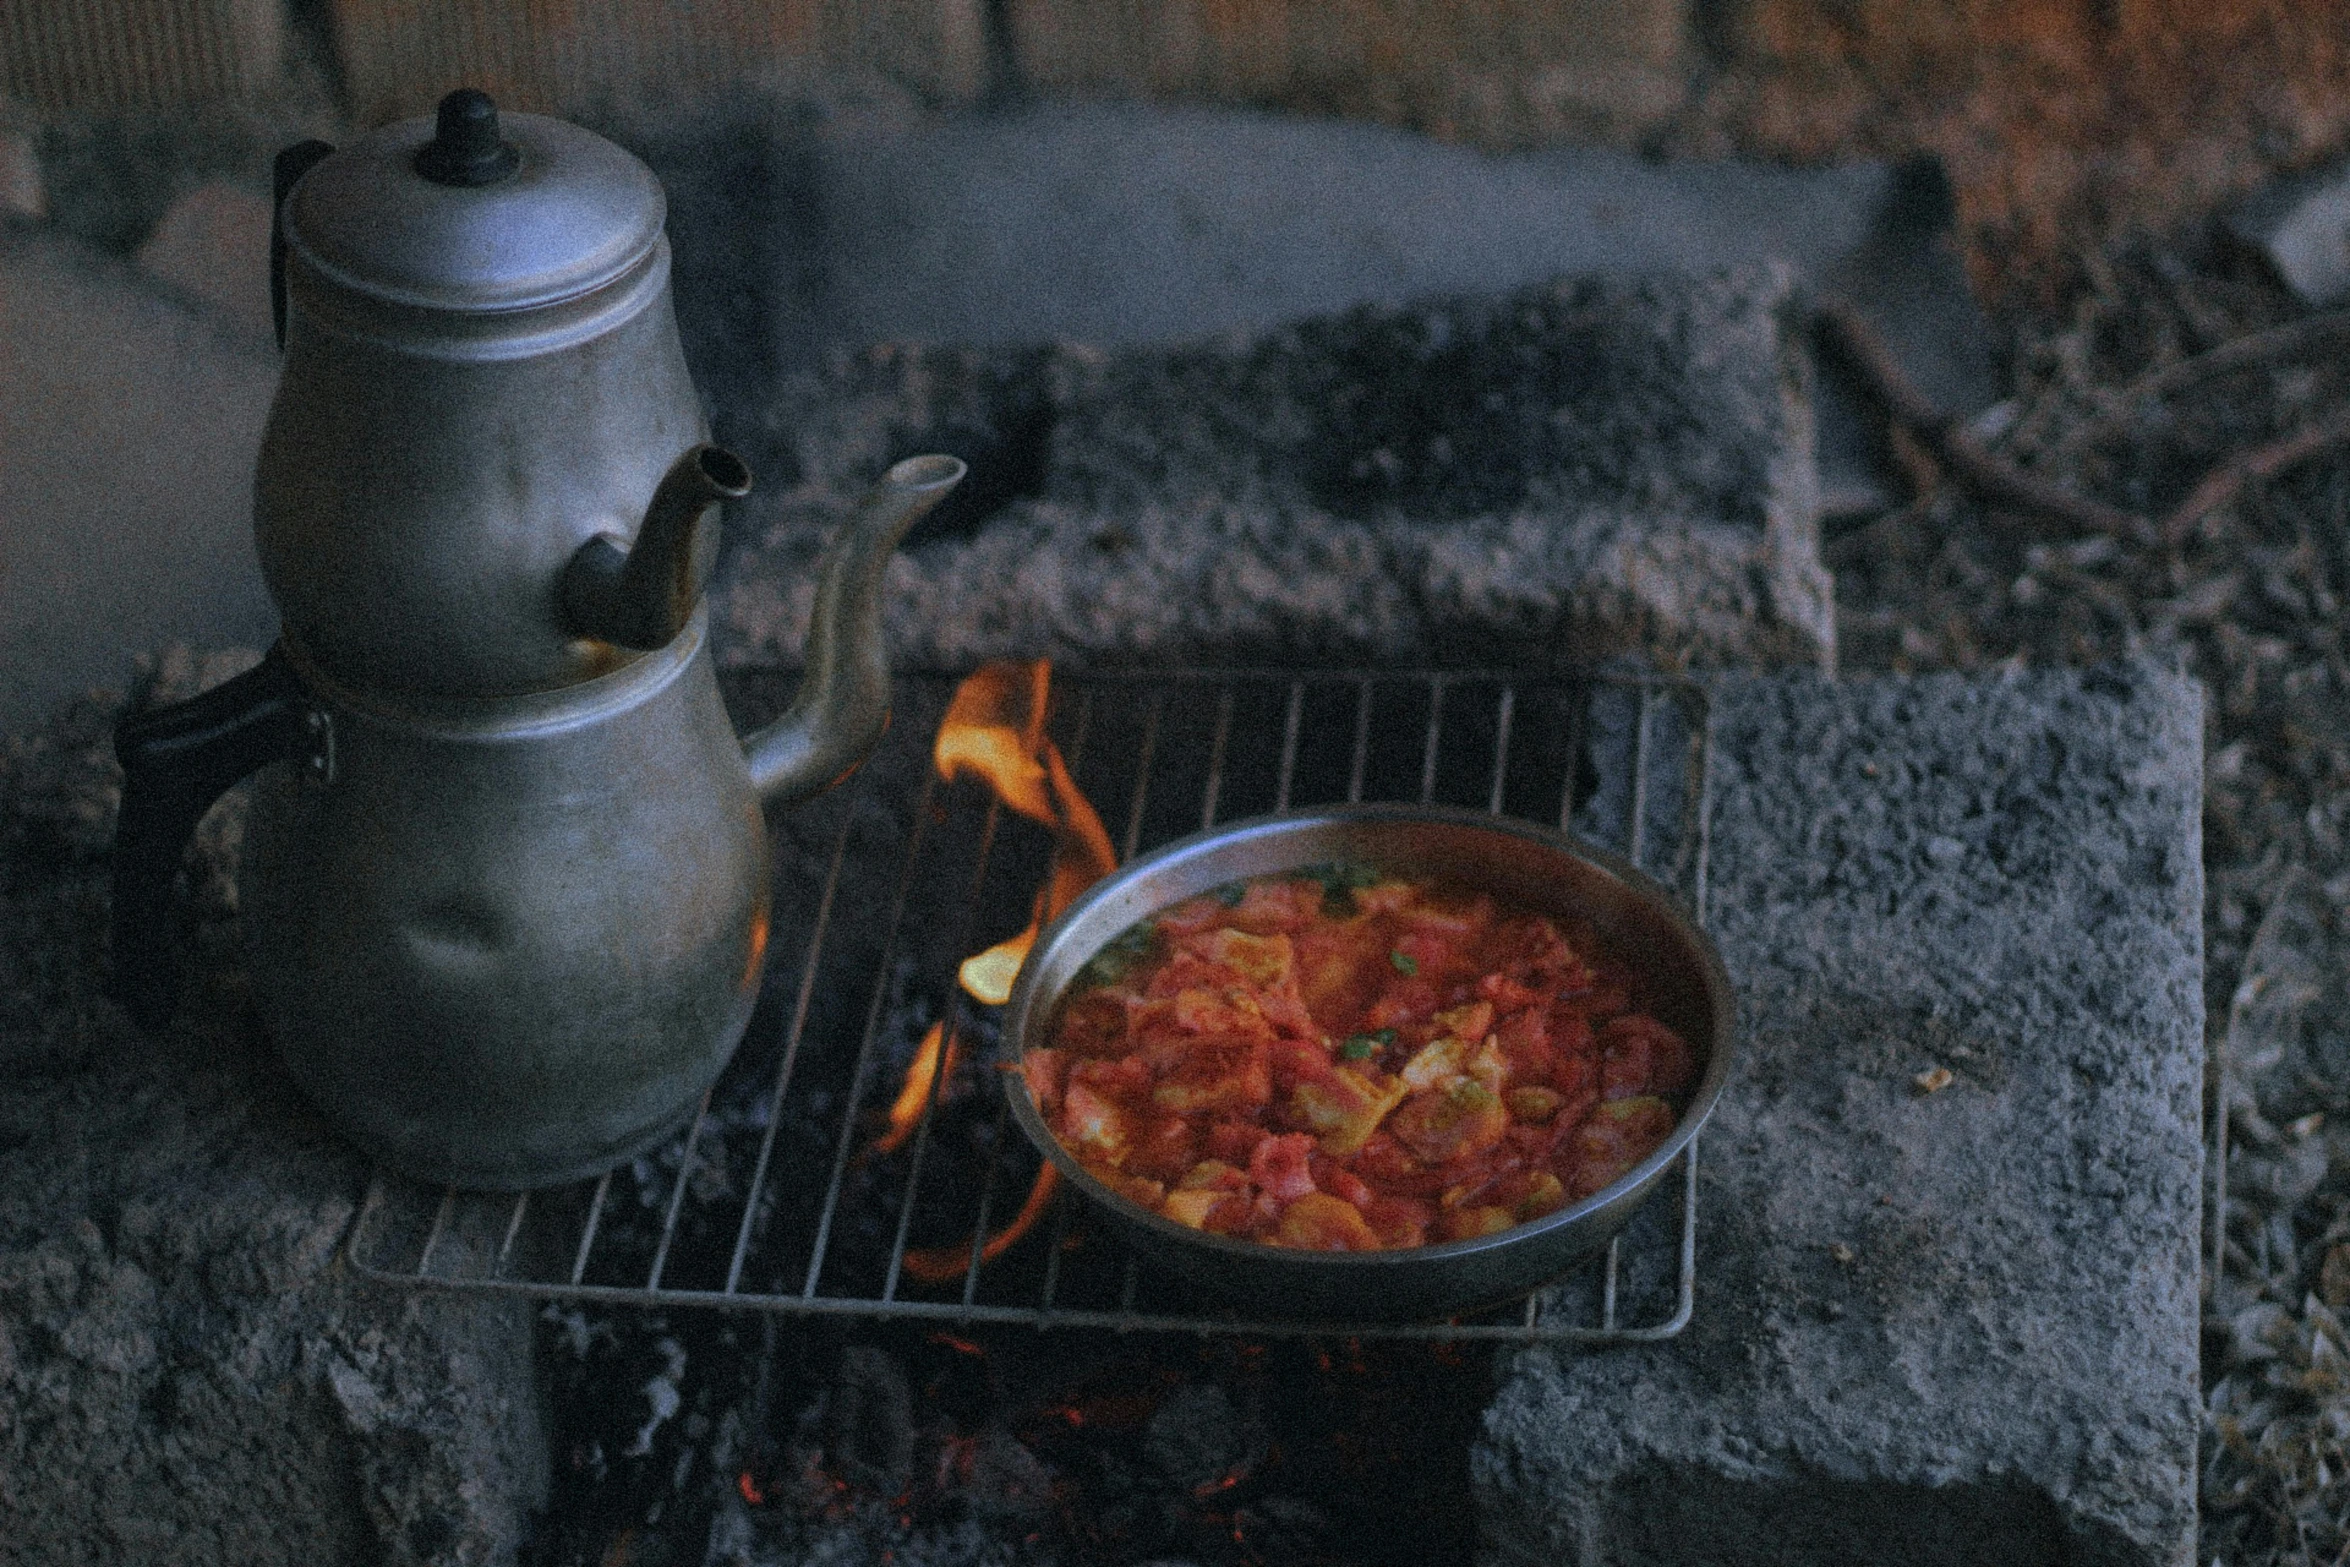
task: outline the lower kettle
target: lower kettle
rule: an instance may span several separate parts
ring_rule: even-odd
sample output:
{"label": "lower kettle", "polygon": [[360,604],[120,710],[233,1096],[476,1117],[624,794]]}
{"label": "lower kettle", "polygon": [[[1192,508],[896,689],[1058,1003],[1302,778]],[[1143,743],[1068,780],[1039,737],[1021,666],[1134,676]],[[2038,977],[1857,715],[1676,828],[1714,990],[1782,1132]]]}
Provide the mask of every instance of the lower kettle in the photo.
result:
{"label": "lower kettle", "polygon": [[246,829],[241,901],[256,998],[290,1073],[348,1137],[383,1162],[426,1179],[488,1189],[544,1185],[604,1170],[671,1132],[730,1058],[756,998],[768,928],[768,849],[760,805],[715,685],[701,616],[672,646],[585,686],[463,710],[395,709],[310,681],[334,738],[330,780],[281,764],[260,775]]}

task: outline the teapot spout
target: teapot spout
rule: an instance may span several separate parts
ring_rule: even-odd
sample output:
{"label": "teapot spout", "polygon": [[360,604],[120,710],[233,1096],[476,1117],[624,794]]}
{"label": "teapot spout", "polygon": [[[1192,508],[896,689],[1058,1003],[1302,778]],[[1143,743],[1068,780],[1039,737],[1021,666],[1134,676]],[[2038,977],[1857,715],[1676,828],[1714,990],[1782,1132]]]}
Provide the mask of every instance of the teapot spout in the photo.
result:
{"label": "teapot spout", "polygon": [[827,553],[820,573],[806,652],[806,671],[792,708],[773,724],[746,738],[745,749],[753,784],[766,802],[781,805],[820,792],[852,770],[881,736],[889,718],[889,666],[881,626],[881,587],[888,558],[907,530],[939,502],[966,475],[966,464],[950,455],[907,458],[888,469]]}
{"label": "teapot spout", "polygon": [[568,631],[641,651],[664,647],[682,630],[700,598],[715,556],[717,529],[705,521],[718,501],[741,498],[751,487],[751,474],[741,459],[719,446],[704,444],[689,449],[671,467],[656,490],[632,545],[602,533],[583,544],[566,565],[560,584],[563,617]]}

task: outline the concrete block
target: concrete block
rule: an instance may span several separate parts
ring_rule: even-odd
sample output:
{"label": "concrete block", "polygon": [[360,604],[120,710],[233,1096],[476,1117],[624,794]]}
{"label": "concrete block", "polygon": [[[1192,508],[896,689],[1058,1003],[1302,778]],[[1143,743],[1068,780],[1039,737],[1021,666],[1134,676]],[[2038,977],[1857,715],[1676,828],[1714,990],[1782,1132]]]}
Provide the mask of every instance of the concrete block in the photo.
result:
{"label": "concrete block", "polygon": [[1674,1341],[1578,1356],[1526,1351],[1509,1363],[1472,1464],[1488,1562],[1500,1564],[2141,1564],[2184,1567],[2194,1559],[2201,1081],[2200,701],[2192,684],[2142,664],[2083,672],[1834,684],[1797,677],[1729,680],[1716,689],[1710,923],[1739,989],[1745,1052],[1702,1143],[1698,1291],[1693,1324]]}
{"label": "concrete block", "polygon": [[996,351],[890,348],[838,359],[725,422],[764,484],[736,513],[715,599],[723,659],[739,663],[794,662],[804,637],[818,547],[883,465],[916,451],[943,447],[974,464],[964,489],[924,523],[889,569],[887,615],[895,655],[912,666],[1035,653],[1093,663],[1202,659],[1586,663],[1628,651],[1671,662],[1827,663],[1833,651],[1828,579],[1818,560],[1805,361],[1790,330],[1788,274],[1767,269],[1699,278],[1569,279],[1512,293],[1352,311],[1249,337],[1173,349]]}
{"label": "concrete block", "polygon": [[[98,997],[115,790],[107,705],[84,703],[0,752],[0,836],[9,869],[0,898],[0,1479],[6,1560],[22,1567],[293,1566],[368,1561],[395,1567],[484,1567],[511,1561],[529,1511],[546,1495],[547,1458],[526,1303],[380,1289],[353,1276],[337,1252],[367,1170],[301,1099],[252,1020],[231,948],[236,815],[226,806],[200,832],[193,984],[171,1029],[150,1038]],[[253,659],[167,660],[155,683],[157,698],[179,697]]]}
{"label": "concrete block", "polygon": [[176,199],[136,255],[137,266],[155,280],[208,307],[248,336],[258,348],[267,345],[275,332],[268,290],[271,211],[266,197],[231,183],[215,181],[199,186]]}
{"label": "concrete block", "polygon": [[[669,192],[680,317],[701,385],[725,408],[764,394],[780,368],[811,365],[825,349],[900,340],[987,346],[1071,339],[1107,348],[1271,327],[1300,317],[1445,293],[1504,292],[1566,273],[1601,270],[1695,272],[1784,261],[1809,288],[1832,287],[1877,324],[1915,379],[1948,411],[1971,418],[2000,397],[1989,326],[1971,300],[1951,242],[1948,186],[1931,162],[1793,169],[1738,162],[1660,163],[1589,145],[1500,158],[1383,127],[1232,111],[1095,103],[976,114],[886,113],[753,98],[704,115],[654,116],[613,131],[653,162]],[[1823,508],[1830,516],[1880,509],[1902,482],[1883,468],[1881,414],[1829,364],[1820,376],[1817,425]]]}

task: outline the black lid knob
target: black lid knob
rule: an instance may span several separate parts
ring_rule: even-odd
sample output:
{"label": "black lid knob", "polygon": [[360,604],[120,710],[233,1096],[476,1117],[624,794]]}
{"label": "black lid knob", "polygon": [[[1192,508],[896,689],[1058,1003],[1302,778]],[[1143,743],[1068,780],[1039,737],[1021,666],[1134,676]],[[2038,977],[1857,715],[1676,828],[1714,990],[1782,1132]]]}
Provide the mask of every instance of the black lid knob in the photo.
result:
{"label": "black lid knob", "polygon": [[492,99],[480,90],[465,88],[448,93],[438,105],[435,137],[417,152],[414,165],[423,178],[449,186],[481,186],[501,180],[513,173],[519,162],[517,150],[500,137],[497,109]]}

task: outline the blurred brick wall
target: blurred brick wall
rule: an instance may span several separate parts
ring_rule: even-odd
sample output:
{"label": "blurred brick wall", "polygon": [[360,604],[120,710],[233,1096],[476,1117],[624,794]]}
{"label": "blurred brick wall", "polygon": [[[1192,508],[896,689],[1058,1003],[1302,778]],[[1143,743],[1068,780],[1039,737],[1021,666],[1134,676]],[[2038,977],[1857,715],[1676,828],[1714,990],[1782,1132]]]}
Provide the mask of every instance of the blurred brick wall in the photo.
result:
{"label": "blurred brick wall", "polygon": [[[1943,157],[1959,193],[1963,239],[1978,282],[1995,295],[2060,287],[2078,250],[2135,227],[2164,228],[2350,143],[2350,0],[992,0],[704,0],[687,13],[662,0],[458,0],[334,0],[355,108],[363,119],[417,109],[471,68],[559,106],[599,80],[632,76],[689,91],[769,54],[880,71],[943,103],[971,100],[1002,70],[1035,92],[1257,105],[1370,118],[1499,149],[1577,138],[1708,156],[1736,152],[1804,160],[1931,151]],[[664,40],[686,14],[709,40],[692,48]]]}
{"label": "blurred brick wall", "polygon": [[1011,51],[1026,85],[1047,93],[1123,93],[1175,99],[1268,103],[1376,118],[1478,143],[1513,146],[1571,136],[1633,137],[1668,119],[1686,100],[1693,61],[1687,0],[1007,0]]}
{"label": "blurred brick wall", "polygon": [[331,0],[350,112],[364,125],[427,111],[442,94],[458,85],[479,86],[513,107],[549,112],[576,111],[606,102],[649,105],[704,99],[786,63],[811,70],[876,71],[939,101],[968,101],[984,86],[987,54],[979,0],[696,0],[691,6],[648,0]]}
{"label": "blurred brick wall", "polygon": [[583,113],[609,103],[642,110],[709,97],[757,75],[878,74],[937,104],[969,103],[1011,84],[1049,95],[1119,95],[1357,115],[1499,149],[1577,138],[1704,156],[1736,151],[1801,160],[1935,151],[1953,173],[1970,261],[1987,287],[2052,287],[2076,250],[2134,226],[2163,227],[2350,143],[2350,0],[0,0],[0,93],[47,112],[155,107],[253,89],[280,68],[290,4],[325,12],[351,117],[364,125],[425,109],[453,84],[478,82],[515,106]]}
{"label": "blurred brick wall", "polygon": [[2159,230],[2203,213],[2276,175],[2340,154],[2350,140],[2350,0],[1725,0],[1706,15],[1705,66],[1661,147],[1706,155],[1736,150],[1800,159],[1934,151],[1946,162],[1958,191],[1963,235],[1978,281],[1996,294],[2015,287],[2046,294],[2066,282],[2082,248],[2134,229]]}
{"label": "blurred brick wall", "polygon": [[95,111],[170,110],[219,98],[264,91],[273,85],[283,66],[284,29],[279,0],[0,0],[0,96],[49,114]]}

